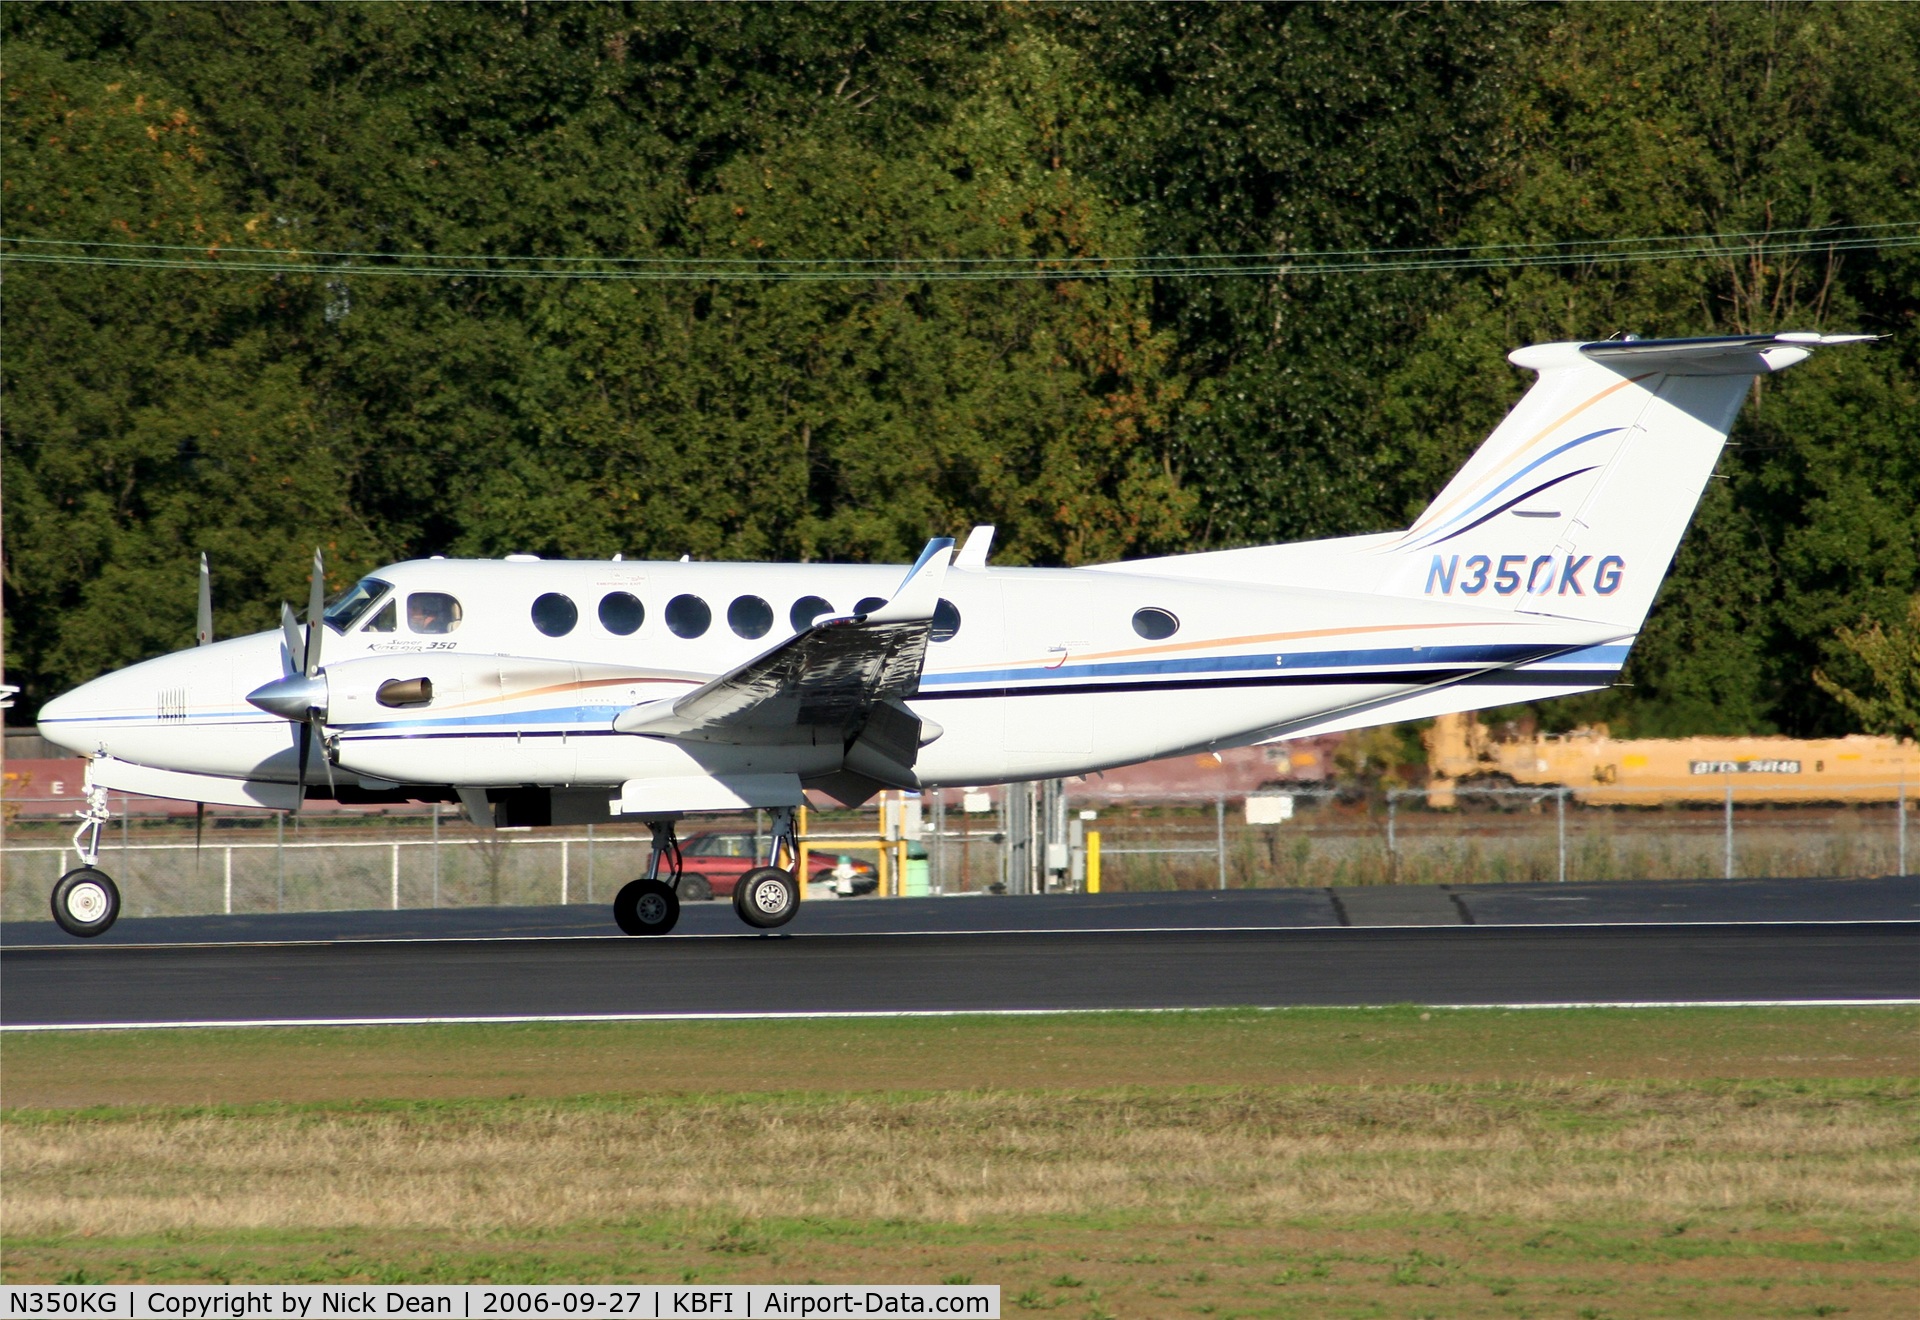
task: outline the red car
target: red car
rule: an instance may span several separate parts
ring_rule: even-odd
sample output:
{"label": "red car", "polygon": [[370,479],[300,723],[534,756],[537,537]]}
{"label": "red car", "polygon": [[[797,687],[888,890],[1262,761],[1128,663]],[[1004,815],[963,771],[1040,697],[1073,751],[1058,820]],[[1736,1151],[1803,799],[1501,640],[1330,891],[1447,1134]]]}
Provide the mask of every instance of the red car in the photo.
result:
{"label": "red car", "polygon": [[[682,901],[702,901],[714,897],[730,897],[742,876],[762,864],[768,839],[745,832],[704,832],[689,836],[682,844],[683,868],[677,892]],[[838,853],[810,852],[808,860],[809,884],[830,881],[838,861]],[[855,893],[872,890],[878,884],[872,863],[853,861]]]}

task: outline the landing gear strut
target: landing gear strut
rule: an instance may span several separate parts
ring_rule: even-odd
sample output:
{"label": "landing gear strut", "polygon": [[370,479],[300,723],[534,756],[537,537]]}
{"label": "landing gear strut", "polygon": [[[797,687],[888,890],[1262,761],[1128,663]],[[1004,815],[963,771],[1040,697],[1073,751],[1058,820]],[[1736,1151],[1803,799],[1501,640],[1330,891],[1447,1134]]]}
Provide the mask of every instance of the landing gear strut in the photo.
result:
{"label": "landing gear strut", "polygon": [[51,908],[54,921],[69,934],[81,938],[94,938],[109,929],[118,917],[121,903],[119,891],[111,878],[97,868],[100,830],[111,818],[105,788],[93,784],[89,768],[84,806],[75,814],[82,820],[73,837],[73,845],[82,865],[62,875],[52,890]]}
{"label": "landing gear strut", "polygon": [[[736,914],[749,925],[761,929],[772,929],[785,925],[796,915],[800,896],[796,877],[799,857],[794,811],[790,808],[778,808],[773,810],[773,833],[765,864],[747,873],[736,885],[733,898]],[[793,872],[778,866],[783,849],[792,860]]]}
{"label": "landing gear strut", "polygon": [[[621,888],[614,902],[614,918],[621,930],[630,935],[660,935],[668,933],[678,921],[683,864],[673,819],[649,822],[653,833],[653,843],[646,874]],[[779,866],[783,855],[797,868],[799,855],[795,813],[790,807],[773,811],[773,835],[764,864],[748,872],[733,889],[734,912],[746,923],[761,930],[784,926],[797,912],[800,896],[795,872]]]}
{"label": "landing gear strut", "polygon": [[[676,888],[683,865],[673,819],[650,822],[653,840],[646,876],[629,883],[618,892],[613,905],[615,921],[622,931],[631,935],[665,935],[677,924],[680,905]],[[670,863],[669,879],[661,879],[662,862]]]}

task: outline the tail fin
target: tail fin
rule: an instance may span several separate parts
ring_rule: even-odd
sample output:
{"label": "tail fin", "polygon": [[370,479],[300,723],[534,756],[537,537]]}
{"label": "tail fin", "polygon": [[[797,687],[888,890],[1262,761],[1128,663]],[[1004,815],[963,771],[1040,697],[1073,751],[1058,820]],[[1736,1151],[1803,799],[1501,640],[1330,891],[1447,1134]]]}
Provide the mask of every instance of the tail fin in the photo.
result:
{"label": "tail fin", "polygon": [[1410,529],[1379,544],[1373,553],[1403,560],[1385,575],[1386,592],[1589,620],[1637,631],[1665,575],[1752,378],[1779,371],[1808,357],[1814,347],[1868,340],[1875,336],[1790,333],[1742,337],[1543,344],[1514,351],[1508,359],[1541,377]]}

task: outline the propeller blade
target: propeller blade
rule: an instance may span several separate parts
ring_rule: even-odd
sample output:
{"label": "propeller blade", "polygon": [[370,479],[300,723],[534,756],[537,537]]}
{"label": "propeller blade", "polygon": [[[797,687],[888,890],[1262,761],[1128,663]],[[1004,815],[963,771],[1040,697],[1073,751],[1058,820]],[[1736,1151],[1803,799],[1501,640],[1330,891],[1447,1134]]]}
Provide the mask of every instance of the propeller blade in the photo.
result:
{"label": "propeller blade", "polygon": [[307,773],[311,747],[312,724],[303,721],[300,725],[297,784],[299,793],[293,812],[298,813],[304,801]]}
{"label": "propeller blade", "polygon": [[199,564],[198,597],[196,632],[196,645],[206,645],[213,641],[213,629],[210,572],[207,556],[202,551]]}
{"label": "propeller blade", "polygon": [[307,618],[307,632],[303,666],[306,677],[314,677],[320,667],[324,605],[324,568],[320,550],[316,548],[314,553]]}
{"label": "propeller blade", "polygon": [[201,846],[205,820],[206,806],[205,802],[198,802],[196,807],[195,847],[196,859],[196,866]]}
{"label": "propeller blade", "polygon": [[323,766],[325,770],[330,791],[335,801],[338,802],[337,787],[332,767],[332,756],[327,752],[323,721],[315,720],[312,725],[315,735],[319,738],[321,745]]}
{"label": "propeller blade", "polygon": [[289,675],[300,671],[303,649],[298,622],[290,605],[283,601],[281,611],[281,624],[286,651],[286,662]]}

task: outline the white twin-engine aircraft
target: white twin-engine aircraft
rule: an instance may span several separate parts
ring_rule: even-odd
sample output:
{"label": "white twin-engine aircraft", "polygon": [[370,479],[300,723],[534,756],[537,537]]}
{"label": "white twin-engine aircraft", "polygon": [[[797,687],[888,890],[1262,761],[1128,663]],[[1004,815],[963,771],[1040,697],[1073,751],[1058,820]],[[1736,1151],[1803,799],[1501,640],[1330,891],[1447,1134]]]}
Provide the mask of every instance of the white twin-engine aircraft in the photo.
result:
{"label": "white twin-engine aircraft", "polygon": [[283,629],[213,644],[203,561],[199,646],[106,675],[45,705],[43,736],[92,757],[77,849],[83,862],[53,890],[53,916],[72,935],[99,935],[117,918],[119,892],[95,864],[107,789],[208,803],[295,809],[302,799],[460,801],[477,826],[574,825],[635,816],[655,829],[648,874],[621,889],[614,917],[631,934],[665,933],[678,918],[676,821],[691,813],[771,809],[776,828],[765,862],[737,886],[735,910],[752,927],[779,927],[797,911],[792,812],[810,787],[853,805],[880,791],[1076,775],[1144,760],[1589,691],[1612,683],[1647,613],[1751,380],[1804,360],[1815,348],[1873,337],[1789,333],[1728,338],[1551,343],[1509,355],[1540,378],[1426,511],[1406,531],[1062,569],[989,568],[990,527],[976,528],[955,556],[951,539],[934,539],[910,568],[824,564],[419,560],[383,567],[323,605],[318,554],[305,630],[283,605]]}

